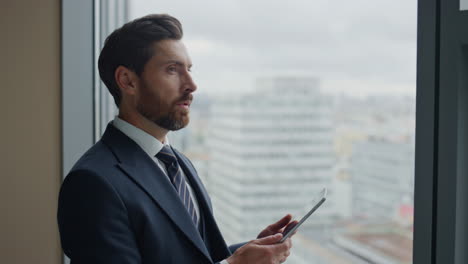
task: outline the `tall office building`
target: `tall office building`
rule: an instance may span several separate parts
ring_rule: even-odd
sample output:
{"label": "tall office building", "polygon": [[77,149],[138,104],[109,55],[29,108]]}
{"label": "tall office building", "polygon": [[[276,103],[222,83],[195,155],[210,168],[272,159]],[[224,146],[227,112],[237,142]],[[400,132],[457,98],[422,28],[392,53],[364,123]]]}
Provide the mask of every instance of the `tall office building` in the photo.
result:
{"label": "tall office building", "polygon": [[351,209],[351,218],[334,231],[333,243],[343,250],[370,263],[387,264],[394,264],[411,263],[412,259],[413,190],[414,186],[414,99],[403,97],[375,97],[361,99],[341,98],[335,113],[337,132],[338,157],[344,166],[341,167],[347,187],[351,194],[348,198],[349,202],[345,206]]}
{"label": "tall office building", "polygon": [[[212,198],[217,219],[227,241],[232,242],[246,241],[254,238],[260,230],[289,212],[298,212],[305,206],[310,205],[311,197],[320,191],[322,187],[330,187],[334,158],[332,142],[332,125],[330,100],[319,93],[317,80],[313,78],[283,78],[259,79],[254,93],[215,99],[212,109],[211,133],[208,140],[210,153],[209,172],[206,182]],[[333,213],[332,203],[327,201],[326,206],[322,207],[309,224],[322,225]]]}
{"label": "tall office building", "polygon": [[369,139],[360,143],[355,146],[351,161],[352,195],[353,215],[357,217],[362,217],[366,219],[382,222],[382,219],[403,223],[412,224],[412,213],[414,181],[414,141],[412,137],[408,137],[394,138],[390,139],[385,137],[370,137]]}
{"label": "tall office building", "polygon": [[335,138],[338,163],[337,177],[343,179],[341,185],[346,186],[342,188],[352,193],[342,201],[340,212],[346,211],[346,215],[357,217],[366,216],[382,219],[385,215],[385,219],[400,220],[412,223],[412,215],[414,168],[415,99],[407,96],[370,96],[366,98],[357,98],[338,96],[334,114],[336,134]]}

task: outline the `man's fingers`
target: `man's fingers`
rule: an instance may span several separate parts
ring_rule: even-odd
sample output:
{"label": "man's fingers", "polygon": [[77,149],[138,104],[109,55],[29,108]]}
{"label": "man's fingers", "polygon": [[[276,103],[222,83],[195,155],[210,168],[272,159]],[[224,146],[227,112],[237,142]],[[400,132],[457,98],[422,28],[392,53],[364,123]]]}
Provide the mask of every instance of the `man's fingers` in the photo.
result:
{"label": "man's fingers", "polygon": [[286,261],[290,254],[290,251],[289,250],[282,255],[284,256],[281,256],[279,261],[281,262],[279,263],[284,263]]}
{"label": "man's fingers", "polygon": [[288,214],[281,219],[275,223],[269,225],[267,229],[271,230],[272,231],[278,231],[285,226],[291,221],[292,217],[292,215],[290,214]]}
{"label": "man's fingers", "polygon": [[291,238],[286,239],[283,243],[285,243],[287,245],[288,249],[292,248],[292,242]]}
{"label": "man's fingers", "polygon": [[298,221],[294,221],[290,223],[289,223],[282,233],[285,234],[290,230],[295,227],[298,223]]}
{"label": "man's fingers", "polygon": [[260,245],[269,245],[274,244],[280,241],[282,237],[282,234],[279,233],[274,235],[269,236],[259,239],[256,240],[256,243]]}
{"label": "man's fingers", "polygon": [[264,247],[268,247],[270,252],[271,256],[272,257],[281,263],[285,261],[288,257],[290,255],[291,243],[291,239],[287,239],[282,243],[277,243],[281,240],[282,236],[283,235],[279,233],[277,234],[260,239],[255,240],[257,244],[262,246]]}

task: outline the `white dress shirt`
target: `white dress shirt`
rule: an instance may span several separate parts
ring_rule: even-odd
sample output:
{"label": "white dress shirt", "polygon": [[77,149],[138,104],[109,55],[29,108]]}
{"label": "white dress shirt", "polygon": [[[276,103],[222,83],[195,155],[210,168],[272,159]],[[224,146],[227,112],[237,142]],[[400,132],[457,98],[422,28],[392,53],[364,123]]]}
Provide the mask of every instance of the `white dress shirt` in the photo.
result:
{"label": "white dress shirt", "polygon": [[[155,156],[163,147],[165,145],[169,146],[169,142],[166,136],[164,143],[161,142],[154,137],[142,130],[123,120],[116,116],[112,122],[112,125],[115,127],[135,142],[138,146],[142,148],[144,152],[148,154],[159,167],[167,176],[167,170],[165,164],[157,158]],[[198,203],[193,190],[187,180],[185,173],[181,170],[183,177],[185,177],[187,186],[191,197],[194,203],[194,207],[197,215],[200,216],[200,212]],[[221,264],[229,264],[226,260],[222,260]]]}

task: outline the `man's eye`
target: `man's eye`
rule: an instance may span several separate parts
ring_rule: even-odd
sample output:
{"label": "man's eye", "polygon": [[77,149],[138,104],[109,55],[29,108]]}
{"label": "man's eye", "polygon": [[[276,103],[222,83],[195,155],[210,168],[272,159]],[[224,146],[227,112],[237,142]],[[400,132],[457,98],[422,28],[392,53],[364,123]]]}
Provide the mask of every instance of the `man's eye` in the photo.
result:
{"label": "man's eye", "polygon": [[168,68],[168,71],[171,72],[176,72],[177,70],[178,69],[174,66],[172,66]]}

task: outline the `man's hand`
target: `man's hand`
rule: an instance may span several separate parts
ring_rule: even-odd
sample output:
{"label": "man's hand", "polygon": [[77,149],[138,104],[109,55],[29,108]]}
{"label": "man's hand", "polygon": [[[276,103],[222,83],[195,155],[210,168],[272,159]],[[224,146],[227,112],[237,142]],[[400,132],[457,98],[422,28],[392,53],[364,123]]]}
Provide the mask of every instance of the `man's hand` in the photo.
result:
{"label": "man's hand", "polygon": [[278,243],[283,237],[283,232],[288,230],[296,225],[299,222],[295,221],[291,222],[292,216],[288,214],[277,222],[270,225],[262,231],[261,231],[256,240],[251,241],[242,247],[236,250],[234,254],[230,257],[227,260],[229,264],[248,264],[252,263],[259,264],[276,264],[285,262],[290,253],[290,248],[293,246],[290,238],[286,239],[283,243]]}
{"label": "man's hand", "polygon": [[281,239],[283,237],[281,233],[276,234],[268,236],[258,239],[252,241],[243,246],[236,250],[234,254],[227,259],[228,264],[276,264],[283,263],[287,258],[290,254],[290,249],[292,245],[290,238],[286,239],[283,243],[278,243]]}
{"label": "man's hand", "polygon": [[292,217],[289,213],[287,215],[275,223],[274,223],[270,225],[262,231],[260,233],[257,237],[257,238],[261,238],[279,233],[285,234],[287,232],[284,232],[294,227],[298,222],[299,221],[293,221],[291,222]]}

